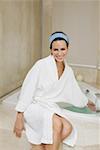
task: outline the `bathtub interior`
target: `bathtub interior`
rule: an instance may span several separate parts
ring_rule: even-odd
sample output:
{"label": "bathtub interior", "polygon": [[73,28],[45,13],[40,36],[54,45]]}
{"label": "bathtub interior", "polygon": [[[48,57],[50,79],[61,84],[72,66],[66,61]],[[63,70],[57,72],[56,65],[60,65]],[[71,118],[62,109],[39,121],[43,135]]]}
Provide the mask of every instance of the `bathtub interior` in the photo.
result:
{"label": "bathtub interior", "polygon": [[95,112],[91,110],[87,107],[82,108],[76,107],[70,104],[61,102],[62,103],[58,103],[59,106],[63,108],[71,111],[74,112],[88,114],[95,114],[99,113],[100,115],[100,106],[97,106],[96,102],[97,104],[97,98],[99,102],[100,100],[100,90],[94,87],[93,87],[90,85],[84,82],[80,81],[78,83],[82,91],[88,98],[90,100],[94,103],[95,103],[97,108]]}
{"label": "bathtub interior", "polygon": [[60,102],[62,103],[59,102],[58,104],[61,108],[74,112],[88,114],[94,114],[97,113],[91,110],[87,107],[80,108],[69,104],[68,103]]}

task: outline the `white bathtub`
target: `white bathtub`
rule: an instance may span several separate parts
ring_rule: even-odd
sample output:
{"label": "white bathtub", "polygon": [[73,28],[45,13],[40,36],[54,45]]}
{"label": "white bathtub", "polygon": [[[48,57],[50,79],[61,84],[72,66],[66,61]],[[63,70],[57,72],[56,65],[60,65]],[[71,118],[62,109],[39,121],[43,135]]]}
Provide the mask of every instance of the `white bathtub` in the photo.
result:
{"label": "white bathtub", "polygon": [[100,89],[98,89],[84,82],[78,82],[80,87],[83,92],[84,94],[85,92],[85,94],[88,98],[89,99],[95,103],[96,105],[97,112],[98,111],[100,111]]}
{"label": "white bathtub", "polygon": [[[84,148],[82,150],[87,146],[91,146],[100,145],[100,113],[88,114],[86,114],[74,112],[67,110],[64,109],[65,112],[68,117],[72,119],[74,124],[76,127],[78,131],[78,139],[76,145],[78,147],[74,150],[81,150],[77,148],[80,146]],[[16,105],[20,91],[20,89],[18,89],[18,90],[5,97],[3,102],[6,103],[13,104],[11,105]],[[88,84],[87,84],[83,82],[79,82],[79,84],[83,92],[85,93],[87,89],[92,92],[92,95],[96,93],[100,93],[100,90],[93,87]],[[67,149],[66,145],[65,148],[66,149]],[[100,149],[95,149],[98,150]],[[90,148],[89,150],[91,150]]]}
{"label": "white bathtub", "polygon": [[[77,146],[77,150],[78,150],[78,146],[82,146],[81,147],[82,150],[86,148],[84,147],[93,146],[97,146],[98,144],[98,148],[95,149],[98,150],[100,149],[100,112],[89,114],[80,113],[74,112],[67,110],[65,110],[66,115],[67,115],[72,119],[74,124],[76,127],[78,131],[78,139],[76,144]],[[96,98],[95,94],[99,93],[100,95],[100,89],[97,89],[93,87],[88,84],[83,82],[79,82],[79,84],[83,92],[86,93],[87,90],[89,90],[91,94],[92,95],[90,95],[93,101],[94,102],[95,102],[95,98]],[[88,149],[90,150],[93,148]],[[67,147],[66,148],[67,150]],[[82,148],[83,146],[83,149]]]}

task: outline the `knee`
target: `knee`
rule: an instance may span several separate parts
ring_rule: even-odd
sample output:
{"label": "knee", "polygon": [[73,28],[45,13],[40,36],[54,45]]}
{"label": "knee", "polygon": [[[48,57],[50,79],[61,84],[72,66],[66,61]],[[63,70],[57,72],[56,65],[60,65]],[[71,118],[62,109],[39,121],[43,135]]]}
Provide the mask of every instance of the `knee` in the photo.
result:
{"label": "knee", "polygon": [[71,124],[69,123],[67,128],[68,130],[69,135],[71,132],[72,132],[73,128]]}
{"label": "knee", "polygon": [[61,133],[63,128],[63,124],[59,116],[55,115],[54,114],[53,121],[53,127],[55,131],[59,134]]}
{"label": "knee", "polygon": [[72,132],[73,128],[71,124],[72,123],[67,122],[65,126],[66,131],[67,133],[66,134],[68,135]]}

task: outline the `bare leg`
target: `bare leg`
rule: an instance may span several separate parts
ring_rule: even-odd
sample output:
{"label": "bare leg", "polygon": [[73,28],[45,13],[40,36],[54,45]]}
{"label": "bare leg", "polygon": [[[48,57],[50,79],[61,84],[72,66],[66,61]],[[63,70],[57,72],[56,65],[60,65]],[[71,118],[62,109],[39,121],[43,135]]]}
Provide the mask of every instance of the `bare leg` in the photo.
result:
{"label": "bare leg", "polygon": [[45,149],[48,150],[58,150],[61,142],[61,136],[63,125],[61,119],[61,117],[55,114],[53,116],[53,144],[49,144],[45,145]]}
{"label": "bare leg", "polygon": [[45,145],[45,147],[46,149],[44,150],[58,150],[61,142],[71,134],[72,130],[72,126],[70,122],[64,118],[61,117],[57,115],[54,115],[53,118],[53,131],[54,129],[53,139],[54,143],[50,145]]}
{"label": "bare leg", "polygon": [[45,150],[44,145],[40,144],[41,145],[35,145],[31,144],[31,149],[29,150]]}
{"label": "bare leg", "polygon": [[61,118],[63,124],[63,128],[61,136],[61,141],[62,141],[70,135],[72,131],[72,126],[70,122],[64,118]]}

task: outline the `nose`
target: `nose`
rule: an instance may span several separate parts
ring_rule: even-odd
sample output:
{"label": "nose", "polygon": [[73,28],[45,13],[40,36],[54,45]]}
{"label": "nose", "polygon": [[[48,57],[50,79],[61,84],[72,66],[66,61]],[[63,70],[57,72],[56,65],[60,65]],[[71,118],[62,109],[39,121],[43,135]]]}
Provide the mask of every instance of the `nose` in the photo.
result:
{"label": "nose", "polygon": [[61,55],[62,53],[62,51],[60,50],[58,50],[58,54]]}

